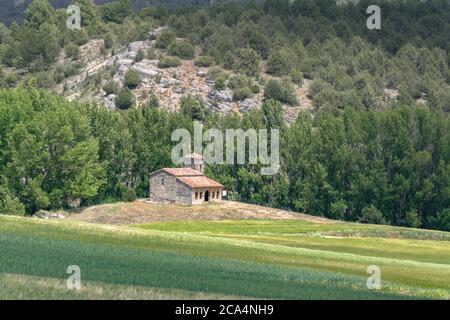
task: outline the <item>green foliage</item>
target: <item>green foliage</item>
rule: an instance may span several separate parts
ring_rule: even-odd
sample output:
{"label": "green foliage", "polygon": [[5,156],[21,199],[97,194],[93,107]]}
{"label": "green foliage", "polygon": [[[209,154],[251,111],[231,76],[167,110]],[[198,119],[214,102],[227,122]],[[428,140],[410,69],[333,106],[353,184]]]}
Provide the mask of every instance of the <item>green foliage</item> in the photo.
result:
{"label": "green foliage", "polygon": [[123,195],[122,200],[126,202],[134,202],[137,198],[137,196],[135,190],[132,188],[127,188]]}
{"label": "green foliage", "polygon": [[293,86],[287,81],[281,82],[277,80],[270,80],[267,85],[265,91],[264,95],[265,99],[273,99],[286,104],[293,105],[297,104],[297,98],[295,94]]}
{"label": "green foliage", "polygon": [[377,208],[372,205],[369,206],[362,209],[361,216],[358,221],[362,223],[377,224],[383,224],[387,223],[383,215]]}
{"label": "green foliage", "polygon": [[123,87],[119,92],[116,98],[115,99],[115,103],[118,108],[123,110],[128,109],[132,107],[134,103],[134,97],[132,91],[127,87]]}
{"label": "green foliage", "polygon": [[80,51],[79,46],[73,43],[69,43],[65,48],[65,52],[67,57],[72,59],[73,60],[78,60],[80,56]]}
{"label": "green foliage", "polygon": [[219,75],[219,76],[215,78],[214,85],[214,89],[220,91],[226,89],[226,79],[224,75]]}
{"label": "green foliage", "polygon": [[259,77],[260,67],[260,58],[258,54],[252,49],[248,48],[243,48],[238,51],[235,62],[233,67],[236,72],[242,73],[248,76],[255,77]]}
{"label": "green foliage", "polygon": [[183,96],[180,103],[180,109],[181,113],[189,118],[201,121],[206,117],[207,111],[203,104],[201,97],[189,95],[185,96]]}
{"label": "green foliage", "polygon": [[174,41],[175,43],[176,35],[173,31],[169,30],[165,30],[157,37],[155,45],[158,48],[165,49],[169,47]]}
{"label": "green foliage", "polygon": [[102,19],[106,22],[123,23],[126,17],[130,16],[132,11],[130,4],[128,0],[120,0],[112,2],[106,4],[101,7],[101,13]]}
{"label": "green foliage", "polygon": [[276,76],[280,76],[287,75],[291,72],[292,64],[293,62],[286,50],[280,49],[282,50],[277,50],[270,54],[267,61],[267,73],[272,74]]}
{"label": "green foliage", "polygon": [[145,57],[145,53],[143,49],[141,48],[140,48],[137,53],[134,59],[135,62],[139,62],[143,60]]}
{"label": "green foliage", "polygon": [[113,94],[117,94],[119,90],[119,86],[115,81],[111,80],[107,82],[106,82],[102,89],[104,90],[107,95]]}
{"label": "green foliage", "polygon": [[194,61],[194,65],[198,66],[199,67],[209,67],[213,65],[214,64],[214,60],[213,57],[209,56],[205,55],[207,56],[201,56],[197,57]]}
{"label": "green foliage", "polygon": [[136,70],[132,69],[130,69],[125,73],[124,80],[124,84],[127,88],[132,89],[136,88],[141,82],[141,79],[139,74]]}
{"label": "green foliage", "polygon": [[158,67],[161,68],[168,68],[177,67],[181,65],[182,64],[181,60],[177,57],[170,57],[164,56],[166,57],[161,57],[158,63]]}
{"label": "green foliage", "polygon": [[168,52],[172,55],[176,56],[183,59],[192,59],[194,55],[194,48],[189,42],[182,40],[177,40],[172,43],[168,48]]}
{"label": "green foliage", "polygon": [[248,87],[244,87],[242,88],[238,88],[233,91],[233,100],[236,101],[242,101],[250,97],[251,97],[252,94],[249,88]]}

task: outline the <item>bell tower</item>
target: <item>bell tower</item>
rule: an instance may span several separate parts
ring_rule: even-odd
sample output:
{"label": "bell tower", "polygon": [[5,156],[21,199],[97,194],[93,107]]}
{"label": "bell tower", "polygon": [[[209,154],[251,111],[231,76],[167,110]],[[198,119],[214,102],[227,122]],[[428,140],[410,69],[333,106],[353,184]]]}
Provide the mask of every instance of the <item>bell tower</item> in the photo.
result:
{"label": "bell tower", "polygon": [[195,153],[191,153],[183,157],[184,161],[186,167],[189,167],[193,169],[201,172],[204,173],[204,158],[200,155]]}

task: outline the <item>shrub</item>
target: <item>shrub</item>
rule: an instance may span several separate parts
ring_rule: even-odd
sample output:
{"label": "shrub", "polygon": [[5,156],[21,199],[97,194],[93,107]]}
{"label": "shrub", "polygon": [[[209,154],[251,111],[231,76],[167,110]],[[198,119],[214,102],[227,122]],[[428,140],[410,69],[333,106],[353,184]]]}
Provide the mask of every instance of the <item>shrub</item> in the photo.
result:
{"label": "shrub", "polygon": [[214,89],[217,90],[224,90],[226,87],[226,80],[225,76],[221,75],[215,79],[214,85]]}
{"label": "shrub", "polygon": [[141,80],[139,73],[135,70],[133,69],[129,69],[126,73],[124,79],[124,85],[130,89],[134,89],[135,88],[140,84]]}
{"label": "shrub", "polygon": [[18,198],[11,194],[8,189],[4,186],[0,186],[0,214],[11,215],[21,215],[21,216],[25,215],[25,206],[20,202]]}
{"label": "shrub", "polygon": [[270,55],[267,62],[267,73],[269,73],[278,76],[286,75],[290,73],[291,69],[291,64],[288,53],[284,50],[278,50],[270,54]]}
{"label": "shrub", "polygon": [[128,187],[126,191],[124,192],[122,196],[122,200],[126,202],[134,202],[137,198],[136,191],[132,188]]}
{"label": "shrub", "polygon": [[199,120],[201,121],[205,118],[207,111],[203,104],[202,99],[203,98],[196,96],[188,95],[182,97],[180,105],[181,113],[192,119]]}
{"label": "shrub", "polygon": [[242,87],[244,88],[239,88],[234,90],[233,95],[233,100],[236,101],[241,101],[251,97],[252,94],[249,88],[247,87]]}
{"label": "shrub", "polygon": [[289,82],[285,81],[281,82],[276,80],[270,80],[266,87],[264,96],[266,100],[271,99],[276,100],[282,103],[285,103],[290,105],[294,105],[297,103],[297,99],[295,95],[293,86]]}
{"label": "shrub", "polygon": [[421,226],[421,221],[419,215],[418,215],[416,210],[411,210],[406,213],[406,214],[402,224],[407,227],[417,228]]}
{"label": "shrub", "polygon": [[176,41],[170,45],[169,49],[168,50],[171,55],[177,56],[183,59],[192,59],[194,55],[194,47],[189,43],[186,41],[182,40],[180,41]]}
{"label": "shrub", "polygon": [[118,94],[115,100],[115,103],[118,108],[124,110],[129,108],[133,106],[134,102],[134,99],[133,94],[129,88],[125,87],[121,89],[121,90]]}
{"label": "shrub", "polygon": [[80,51],[79,46],[73,43],[71,43],[66,46],[65,51],[67,57],[73,60],[78,60],[80,56]]}
{"label": "shrub", "polygon": [[152,60],[158,59],[158,56],[155,50],[151,48],[149,49],[148,50],[146,56],[147,59]]}
{"label": "shrub", "polygon": [[260,87],[256,84],[252,84],[254,85],[251,85],[250,89],[253,94],[259,94],[260,90]]}
{"label": "shrub", "polygon": [[18,81],[18,79],[16,75],[12,73],[10,73],[6,75],[5,80],[6,85],[11,88],[15,87]]}
{"label": "shrub", "polygon": [[365,207],[362,211],[362,212],[361,216],[358,221],[362,223],[377,224],[386,224],[386,221],[382,213],[375,206],[371,205],[367,207]]}
{"label": "shrub", "polygon": [[158,98],[155,94],[151,94],[149,101],[149,107],[154,108],[158,108],[159,106],[159,102]]}
{"label": "shrub", "polygon": [[145,58],[145,54],[143,50],[144,49],[139,49],[134,59],[135,62],[139,62],[143,60]]}
{"label": "shrub", "polygon": [[225,79],[226,77],[224,71],[219,67],[213,67],[209,69],[207,74],[210,79],[215,81],[218,77],[223,76]]}
{"label": "shrub", "polygon": [[249,76],[255,77],[259,75],[260,69],[260,58],[258,54],[252,49],[248,48],[241,48],[238,52],[236,59],[234,63],[234,70],[240,73],[243,73]]}
{"label": "shrub", "polygon": [[166,68],[177,67],[181,65],[182,63],[180,59],[176,57],[163,57],[159,60],[158,65],[158,67],[161,68]]}
{"label": "shrub", "polygon": [[107,95],[113,94],[117,94],[119,90],[119,86],[118,85],[115,81],[111,80],[110,79],[103,87],[103,89]]}
{"label": "shrub", "polygon": [[292,82],[300,86],[302,86],[304,81],[303,73],[297,68],[296,68],[292,70],[290,74],[290,78],[292,79]]}
{"label": "shrub", "polygon": [[113,36],[109,33],[107,33],[104,38],[104,46],[106,49],[110,49],[112,48],[114,44],[114,40]]}
{"label": "shrub", "polygon": [[169,30],[165,30],[158,36],[156,40],[155,45],[157,48],[161,48],[163,49],[167,48],[175,41],[176,37],[175,33],[173,31]]}
{"label": "shrub", "polygon": [[194,65],[201,67],[209,67],[214,64],[214,58],[210,56],[200,56],[194,60]]}

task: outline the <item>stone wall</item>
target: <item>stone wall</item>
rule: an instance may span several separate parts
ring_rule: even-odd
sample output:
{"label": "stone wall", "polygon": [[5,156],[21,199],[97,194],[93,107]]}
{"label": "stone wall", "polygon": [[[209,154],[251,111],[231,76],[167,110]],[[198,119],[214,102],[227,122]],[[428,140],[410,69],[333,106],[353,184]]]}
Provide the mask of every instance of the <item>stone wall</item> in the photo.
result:
{"label": "stone wall", "polygon": [[192,203],[193,196],[192,195],[193,191],[189,187],[182,183],[177,180],[177,188],[176,201],[177,203],[191,205]]}
{"label": "stone wall", "polygon": [[[178,184],[174,176],[170,175],[163,171],[154,174],[150,176],[150,188],[149,197],[151,201],[160,202],[176,202],[177,198],[177,186]],[[164,180],[164,183],[161,182]]]}

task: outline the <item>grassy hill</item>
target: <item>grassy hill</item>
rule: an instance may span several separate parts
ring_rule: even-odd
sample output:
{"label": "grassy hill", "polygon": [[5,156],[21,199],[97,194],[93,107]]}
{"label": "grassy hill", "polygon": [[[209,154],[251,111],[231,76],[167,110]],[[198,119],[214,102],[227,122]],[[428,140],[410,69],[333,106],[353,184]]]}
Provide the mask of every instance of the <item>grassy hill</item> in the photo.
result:
{"label": "grassy hill", "polygon": [[[187,220],[178,214],[178,220],[126,225],[110,225],[77,221],[102,215],[98,207],[95,212],[81,213],[65,220],[56,221],[4,216],[0,216],[0,298],[71,298],[90,299],[95,298],[131,299],[224,298],[338,299],[359,299],[450,298],[450,234],[443,232],[337,222],[328,220],[312,219],[302,215],[276,219],[253,219],[248,216],[235,214],[228,220],[213,220],[219,211],[213,208],[210,220]],[[77,265],[81,268],[82,290],[69,291],[64,284],[67,278],[66,270],[69,265]],[[382,290],[370,290],[366,288],[367,268],[372,264],[381,268]],[[207,212],[209,207],[201,206],[193,211]],[[237,212],[246,209],[244,205],[228,210]],[[146,204],[162,210],[161,205]],[[166,213],[170,215],[171,206],[166,206]]]}

